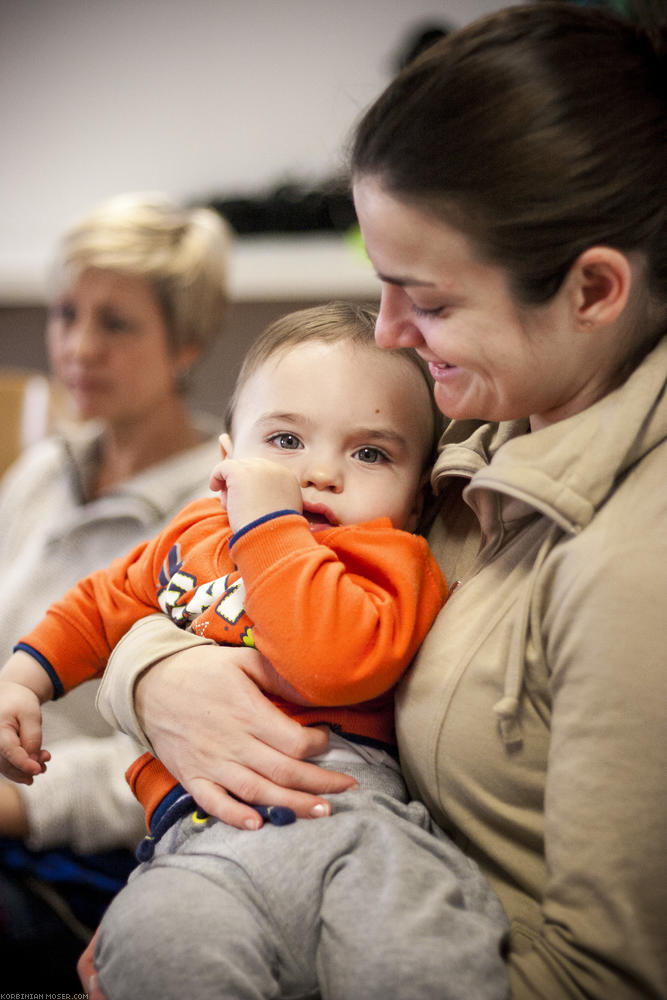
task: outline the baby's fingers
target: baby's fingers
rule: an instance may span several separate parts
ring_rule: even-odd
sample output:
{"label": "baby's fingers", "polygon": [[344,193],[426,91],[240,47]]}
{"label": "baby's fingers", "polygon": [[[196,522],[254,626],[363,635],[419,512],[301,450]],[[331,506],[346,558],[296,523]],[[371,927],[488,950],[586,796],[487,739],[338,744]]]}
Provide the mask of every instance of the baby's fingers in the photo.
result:
{"label": "baby's fingers", "polygon": [[0,722],[0,771],[12,780],[30,784],[33,777],[43,772],[50,755],[41,745],[42,738],[41,711],[35,697],[19,690],[12,692],[10,688],[5,700],[6,704]]}
{"label": "baby's fingers", "polygon": [[46,770],[46,763],[50,758],[49,752],[40,749],[33,754],[29,754],[19,740],[15,730],[4,725],[0,730],[0,772],[6,777],[18,783],[31,784],[34,777]]}
{"label": "baby's fingers", "polygon": [[42,747],[42,733],[41,710],[29,711],[25,712],[17,718],[18,732],[18,738],[22,747],[30,759],[42,765],[50,756]]}
{"label": "baby's fingers", "polygon": [[227,472],[230,464],[224,460],[218,463],[212,470],[210,475],[209,486],[211,490],[215,492],[226,490]]}

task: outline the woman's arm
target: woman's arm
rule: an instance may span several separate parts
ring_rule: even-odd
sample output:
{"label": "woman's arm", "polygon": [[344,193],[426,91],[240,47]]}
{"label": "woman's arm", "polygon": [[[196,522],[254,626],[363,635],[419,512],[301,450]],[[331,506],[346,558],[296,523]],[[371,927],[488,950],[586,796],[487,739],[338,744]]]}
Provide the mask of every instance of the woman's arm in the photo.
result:
{"label": "woman's arm", "polygon": [[15,839],[24,839],[29,832],[27,815],[23,800],[20,794],[18,785],[9,781],[0,781],[0,836]]}
{"label": "woman's arm", "polygon": [[246,803],[282,805],[292,808],[299,817],[328,815],[331,805],[321,796],[342,791],[354,784],[352,778],[306,763],[306,759],[327,749],[327,730],[305,728],[287,717],[266,698],[259,687],[280,693],[280,680],[257,650],[217,646],[181,630],[160,614],[140,620],[116,647],[110,658],[97,702],[107,721],[120,726],[149,747],[197,800],[201,807],[230,825],[257,827],[259,814]]}
{"label": "woman's arm", "polygon": [[665,553],[658,544],[643,550],[630,532],[626,539],[605,537],[606,550],[576,563],[576,575],[567,571],[557,575],[546,627],[546,651],[552,670],[551,742],[545,796],[545,844],[548,872],[542,903],[542,928],[531,949],[518,951],[509,964],[515,998],[558,995],[633,1000],[664,997],[667,986],[667,954],[664,923],[667,910],[667,864],[664,846],[667,816],[665,732],[665,653],[667,632],[661,598],[667,585]]}

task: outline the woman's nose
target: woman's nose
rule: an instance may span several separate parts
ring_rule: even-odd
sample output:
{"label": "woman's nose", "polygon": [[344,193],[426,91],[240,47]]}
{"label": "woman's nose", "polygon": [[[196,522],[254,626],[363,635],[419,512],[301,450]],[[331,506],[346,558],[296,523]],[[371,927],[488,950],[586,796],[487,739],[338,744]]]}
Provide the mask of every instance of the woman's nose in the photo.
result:
{"label": "woman's nose", "polygon": [[381,348],[414,347],[422,342],[422,338],[418,328],[415,324],[410,308],[410,301],[401,287],[385,283],[382,287],[380,307],[375,328],[375,340]]}
{"label": "woman's nose", "polygon": [[93,359],[103,352],[103,339],[96,327],[94,322],[81,318],[68,327],[64,336],[64,346],[71,357],[81,360]]}

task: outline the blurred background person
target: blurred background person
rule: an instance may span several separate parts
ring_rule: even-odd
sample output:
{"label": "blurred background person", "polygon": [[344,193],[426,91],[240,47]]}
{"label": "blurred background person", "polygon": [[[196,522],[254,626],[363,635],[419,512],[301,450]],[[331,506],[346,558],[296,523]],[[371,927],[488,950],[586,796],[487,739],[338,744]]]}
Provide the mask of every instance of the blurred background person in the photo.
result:
{"label": "blurred background person", "polygon": [[[191,413],[183,396],[189,371],[221,331],[227,297],[227,268],[232,232],[220,215],[207,208],[186,208],[159,194],[124,194],[107,201],[64,234],[56,257],[46,339],[60,418],[57,431],[22,454],[0,482],[0,568],[4,595],[0,607],[0,658],[9,655],[13,641],[39,619],[51,601],[79,579],[158,531],[187,501],[206,494],[209,471],[218,458],[219,419]],[[129,738],[106,727],[94,707],[97,682],[83,686],[74,698],[52,705],[45,722],[48,746],[59,748],[46,772],[32,787],[0,783],[0,957],[10,959],[15,981],[3,981],[3,987],[79,989],[75,961],[112,895],[120,888],[134,862],[133,848],[145,832],[140,809],[125,783],[124,770],[137,754]],[[39,964],[30,959],[38,942],[42,945]]]}

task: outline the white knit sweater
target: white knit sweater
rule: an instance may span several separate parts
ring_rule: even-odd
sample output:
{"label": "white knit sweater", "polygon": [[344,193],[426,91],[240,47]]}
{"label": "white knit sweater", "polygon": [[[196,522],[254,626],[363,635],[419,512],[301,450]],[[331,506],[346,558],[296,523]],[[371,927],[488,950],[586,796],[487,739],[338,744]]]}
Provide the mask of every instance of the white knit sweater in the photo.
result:
{"label": "white knit sweater", "polygon": [[[205,443],[150,467],[108,495],[88,503],[83,502],[86,484],[95,473],[99,444],[99,430],[89,425],[46,440],[27,451],[7,472],[0,485],[0,663],[9,656],[15,642],[39,620],[48,606],[76,581],[157,532],[186,502],[208,493],[208,475],[219,454],[215,434],[220,431],[216,418],[203,418],[197,424],[212,436]],[[137,746],[127,737],[110,729],[93,707],[98,683],[93,681],[62,700],[45,706],[45,746],[53,752],[47,771],[30,786],[21,786],[31,833],[28,845],[39,850],[66,844],[81,852],[101,851],[123,846],[133,849],[144,832],[143,815],[126,784],[123,772],[137,754]]]}

